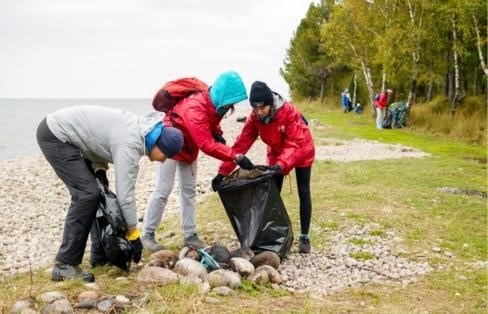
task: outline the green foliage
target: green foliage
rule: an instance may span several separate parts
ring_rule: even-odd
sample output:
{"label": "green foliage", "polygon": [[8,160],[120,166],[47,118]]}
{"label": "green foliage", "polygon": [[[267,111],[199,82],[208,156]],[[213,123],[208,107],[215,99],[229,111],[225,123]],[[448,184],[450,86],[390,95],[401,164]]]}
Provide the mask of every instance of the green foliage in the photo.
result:
{"label": "green foliage", "polygon": [[[393,87],[399,100],[407,100],[413,81],[416,81],[416,92],[418,101],[425,97],[445,95],[451,102],[453,93],[454,51],[459,57],[461,97],[483,95],[486,103],[487,80],[485,74],[482,70],[478,47],[485,62],[488,62],[487,45],[487,2],[480,0],[423,1],[419,0],[397,1],[377,0],[379,1],[346,0],[342,1],[322,1],[318,4],[312,4],[290,42],[290,48],[287,52],[283,76],[288,83],[295,100],[318,98],[323,76],[313,74],[318,69],[327,70],[326,86],[321,86],[328,96],[338,95],[355,73],[360,74],[360,103],[368,105],[370,96],[369,87],[375,92],[380,90],[383,74],[386,74],[386,83],[388,87]],[[455,30],[457,36],[454,44],[452,35]],[[370,77],[372,86],[367,85]],[[479,33],[479,41],[476,32],[476,26]]]}
{"label": "green foliage", "polygon": [[328,20],[329,12],[327,7],[317,4],[311,3],[305,17],[300,23],[293,37],[290,42],[290,46],[287,52],[287,57],[284,63],[284,67],[280,70],[281,74],[290,87],[291,95],[296,99],[300,99],[306,97],[316,97],[320,96],[321,86],[327,79],[334,70],[331,66],[327,52],[320,46],[320,26]]}

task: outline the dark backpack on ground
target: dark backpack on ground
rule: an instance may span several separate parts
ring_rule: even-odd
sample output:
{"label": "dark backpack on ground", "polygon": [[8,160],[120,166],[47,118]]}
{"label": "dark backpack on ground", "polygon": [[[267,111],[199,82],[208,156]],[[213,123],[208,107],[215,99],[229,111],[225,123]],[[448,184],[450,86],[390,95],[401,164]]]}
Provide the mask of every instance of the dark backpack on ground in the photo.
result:
{"label": "dark backpack on ground", "polygon": [[153,108],[157,111],[161,111],[166,113],[170,111],[179,101],[189,96],[194,93],[208,90],[209,86],[204,82],[194,77],[186,77],[167,82],[160,88],[154,97],[152,102]]}
{"label": "dark backpack on ground", "polygon": [[393,114],[392,110],[391,110],[387,108],[385,111],[386,111],[386,114],[384,118],[383,119],[382,124],[383,128],[387,129],[391,129],[392,127],[393,118]]}
{"label": "dark backpack on ground", "polygon": [[393,111],[393,126],[397,128],[402,128],[406,126],[406,121],[407,111],[405,102],[399,102],[395,107]]}

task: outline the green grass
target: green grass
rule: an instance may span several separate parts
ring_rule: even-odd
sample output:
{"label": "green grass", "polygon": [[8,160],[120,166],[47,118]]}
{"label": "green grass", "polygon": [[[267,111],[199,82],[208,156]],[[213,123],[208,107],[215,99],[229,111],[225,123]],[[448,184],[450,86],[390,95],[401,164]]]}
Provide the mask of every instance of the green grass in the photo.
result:
{"label": "green grass", "polygon": [[[371,160],[343,163],[328,161],[315,161],[312,172],[313,217],[310,236],[314,250],[326,250],[330,247],[329,236],[351,222],[358,224],[376,222],[380,227],[369,232],[370,236],[385,237],[390,230],[402,239],[408,253],[406,257],[415,260],[419,252],[427,252],[427,261],[435,269],[430,274],[405,287],[389,283],[372,284],[331,294],[324,300],[317,300],[306,295],[294,295],[284,290],[276,290],[268,286],[261,286],[245,281],[235,296],[220,297],[212,294],[203,297],[193,286],[168,285],[163,287],[138,285],[132,273],[127,282],[114,281],[118,275],[103,267],[95,269],[97,280],[104,294],[117,294],[136,295],[146,302],[143,309],[131,312],[170,313],[174,312],[225,313],[283,312],[291,313],[344,312],[397,313],[487,313],[487,270],[476,267],[476,262],[488,260],[487,237],[487,199],[476,195],[452,194],[440,191],[440,187],[455,187],[460,189],[487,192],[487,156],[486,143],[473,145],[470,139],[450,139],[444,134],[435,135],[409,128],[378,131],[367,109],[363,115],[341,113],[340,108],[332,110],[302,106],[307,118],[319,127],[314,127],[314,138],[317,145],[358,138],[408,146],[423,150],[432,155],[421,159],[406,158],[377,161]],[[9,312],[13,303],[22,298],[33,298],[41,292],[59,290],[66,292],[73,302],[84,288],[80,282],[54,284],[43,270],[33,272],[33,285],[28,274],[3,279],[0,283],[0,313]],[[198,206],[198,227],[200,235],[209,243],[226,239],[235,240],[235,236],[218,196],[213,194]],[[293,172],[291,173],[291,194],[288,179],[284,182],[282,196],[296,233],[299,228],[298,200]],[[181,242],[178,214],[164,221],[159,234],[176,230],[176,236],[164,240],[164,245],[177,251]],[[431,253],[434,245],[453,254],[451,258]],[[352,257],[358,259],[375,258],[361,251]],[[362,245],[364,240],[355,239],[353,244]]]}
{"label": "green grass", "polygon": [[350,243],[356,245],[360,246],[362,245],[369,244],[373,243],[371,241],[359,238],[353,238],[349,240]]}
{"label": "green grass", "polygon": [[373,254],[369,252],[356,252],[358,253],[353,253],[349,254],[350,257],[357,260],[361,261],[370,260],[375,258],[374,254]]}

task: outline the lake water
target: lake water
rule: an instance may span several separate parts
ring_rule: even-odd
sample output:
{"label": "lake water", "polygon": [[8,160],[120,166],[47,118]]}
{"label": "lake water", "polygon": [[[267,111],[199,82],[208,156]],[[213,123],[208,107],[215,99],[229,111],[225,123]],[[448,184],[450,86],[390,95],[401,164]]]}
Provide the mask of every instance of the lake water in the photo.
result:
{"label": "lake water", "polygon": [[35,134],[38,124],[47,114],[60,108],[78,105],[97,105],[127,109],[137,114],[144,114],[153,110],[150,99],[0,99],[0,160],[5,160],[12,159],[26,155],[30,155],[40,153]]}

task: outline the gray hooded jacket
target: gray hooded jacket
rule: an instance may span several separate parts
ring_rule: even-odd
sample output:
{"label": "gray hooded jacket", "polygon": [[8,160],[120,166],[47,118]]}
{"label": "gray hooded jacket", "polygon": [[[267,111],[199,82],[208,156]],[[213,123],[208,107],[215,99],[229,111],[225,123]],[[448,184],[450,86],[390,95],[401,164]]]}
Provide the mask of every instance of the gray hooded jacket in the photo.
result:
{"label": "gray hooded jacket", "polygon": [[144,116],[139,116],[125,110],[98,106],[77,106],[62,109],[48,115],[46,119],[49,128],[57,138],[64,142],[71,143],[82,151],[83,157],[93,162],[95,169],[100,164],[113,163],[115,176],[115,188],[118,201],[129,228],[133,228],[137,225],[135,195],[135,186],[139,168],[139,161],[142,156],[150,153],[145,151],[145,137],[165,115],[156,111]]}

